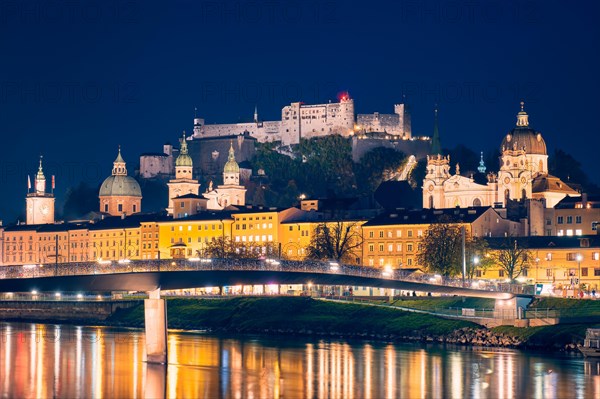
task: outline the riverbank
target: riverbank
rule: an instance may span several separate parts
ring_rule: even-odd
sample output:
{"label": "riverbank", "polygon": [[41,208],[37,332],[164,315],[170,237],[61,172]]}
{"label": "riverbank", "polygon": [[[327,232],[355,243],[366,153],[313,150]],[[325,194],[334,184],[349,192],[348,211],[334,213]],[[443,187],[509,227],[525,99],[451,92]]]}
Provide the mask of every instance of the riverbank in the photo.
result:
{"label": "riverbank", "polygon": [[[488,329],[467,321],[446,319],[430,315],[407,312],[389,308],[321,301],[306,297],[241,297],[237,298],[211,300],[201,299],[168,299],[168,328],[191,330],[206,330],[217,333],[261,334],[276,335],[308,335],[328,337],[351,338],[396,341],[436,342],[479,346],[545,350],[575,350],[583,341],[588,324],[561,325],[527,328],[499,327]],[[143,305],[119,310],[106,320],[106,324],[115,326],[142,327],[144,322]]]}
{"label": "riverbank", "polygon": [[[594,326],[590,324],[556,325],[540,327],[520,328],[502,326],[489,329],[467,321],[446,319],[426,314],[408,312],[390,308],[322,301],[306,297],[236,297],[220,299],[169,298],[167,303],[168,325],[170,329],[193,330],[204,330],[216,333],[315,336],[337,338],[362,339],[395,342],[431,342],[493,347],[545,350],[574,350],[583,342],[586,328]],[[95,315],[75,312],[68,318],[57,319],[49,317],[43,320],[38,317],[8,318],[11,320],[66,323],[86,325],[99,325],[144,328],[144,302],[140,300],[126,308],[115,308],[104,320],[99,320]],[[420,301],[420,307],[434,306],[425,301]],[[462,306],[475,306],[467,300]],[[62,306],[57,302],[56,307]]]}

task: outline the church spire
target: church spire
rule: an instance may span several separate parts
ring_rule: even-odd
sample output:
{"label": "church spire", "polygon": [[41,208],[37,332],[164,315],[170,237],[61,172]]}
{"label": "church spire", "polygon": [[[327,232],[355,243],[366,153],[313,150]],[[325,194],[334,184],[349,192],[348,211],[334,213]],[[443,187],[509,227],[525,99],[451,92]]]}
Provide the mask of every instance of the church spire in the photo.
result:
{"label": "church spire", "polygon": [[524,111],[524,103],[522,100],[520,103],[521,109],[519,113],[517,115],[517,121],[516,126],[522,127],[526,127],[529,126],[528,118],[528,114]]}
{"label": "church spire", "polygon": [[440,154],[441,156],[442,151],[440,139],[439,134],[438,110],[437,105],[436,104],[436,106],[434,110],[434,127],[431,148],[431,154],[436,155],[436,154]]}
{"label": "church spire", "polygon": [[483,174],[486,172],[486,168],[483,157],[483,152],[482,150],[480,160],[478,168],[477,168],[479,172]]}
{"label": "church spire", "polygon": [[257,105],[255,105],[254,116],[254,122],[257,123],[258,123],[258,116]]}
{"label": "church spire", "polygon": [[46,181],[45,176],[43,172],[43,168],[42,163],[43,157],[44,156],[40,155],[38,171],[35,180],[35,189],[38,194],[44,194],[45,192],[45,183]]}

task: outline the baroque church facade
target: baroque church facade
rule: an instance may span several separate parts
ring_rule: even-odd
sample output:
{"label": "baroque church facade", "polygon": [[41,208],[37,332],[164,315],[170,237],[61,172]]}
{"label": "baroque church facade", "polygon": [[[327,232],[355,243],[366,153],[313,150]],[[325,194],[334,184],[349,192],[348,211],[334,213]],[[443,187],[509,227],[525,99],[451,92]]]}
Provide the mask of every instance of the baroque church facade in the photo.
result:
{"label": "baroque church facade", "polygon": [[552,208],[566,196],[580,196],[578,192],[562,181],[548,173],[548,158],[546,144],[541,134],[533,129],[529,124],[529,116],[524,110],[524,103],[521,101],[521,109],[517,116],[516,126],[502,139],[498,173],[491,172],[485,175],[485,166],[481,160],[477,178],[461,176],[459,164],[455,165],[455,173],[451,174],[450,156],[442,154],[439,138],[438,118],[436,109],[431,155],[427,157],[426,175],[423,181],[423,208],[445,208],[479,206],[505,207],[510,200],[523,200],[528,199],[543,200],[546,208]]}

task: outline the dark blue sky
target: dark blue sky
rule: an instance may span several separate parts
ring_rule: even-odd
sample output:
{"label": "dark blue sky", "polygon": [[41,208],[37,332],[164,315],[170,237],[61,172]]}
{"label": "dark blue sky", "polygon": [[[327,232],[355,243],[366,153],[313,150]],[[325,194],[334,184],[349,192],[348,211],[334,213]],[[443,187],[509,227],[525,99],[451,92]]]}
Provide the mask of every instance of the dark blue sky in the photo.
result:
{"label": "dark blue sky", "polygon": [[439,102],[442,143],[447,148],[462,143],[477,151],[494,149],[514,124],[520,100],[525,100],[531,124],[543,133],[551,152],[559,147],[579,159],[595,182],[600,183],[596,165],[600,144],[597,118],[600,100],[599,6],[594,2],[572,4],[558,1],[431,1],[365,2],[355,5],[347,1],[195,1],[155,3],[147,1],[70,1],[66,2],[27,1],[0,1],[0,130],[3,139],[0,156],[0,219],[11,222],[24,210],[27,174],[34,174],[38,155],[43,152],[50,174],[56,174],[59,198],[67,187],[84,180],[96,186],[110,172],[118,143],[132,172],[142,152],[159,151],[164,141],[175,141],[182,130],[191,131],[194,106],[207,122],[229,122],[251,118],[256,103],[262,120],[279,119],[282,106],[292,101],[325,102],[348,89],[359,113],[391,112],[404,93],[412,109],[413,134],[430,134],[432,127],[432,107]]}

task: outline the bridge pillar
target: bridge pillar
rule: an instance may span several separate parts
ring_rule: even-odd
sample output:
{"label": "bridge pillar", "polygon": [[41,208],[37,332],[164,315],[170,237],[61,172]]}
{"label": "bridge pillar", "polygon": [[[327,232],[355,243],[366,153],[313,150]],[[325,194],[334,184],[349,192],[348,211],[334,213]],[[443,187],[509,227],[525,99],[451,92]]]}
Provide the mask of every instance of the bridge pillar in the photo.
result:
{"label": "bridge pillar", "polygon": [[144,300],[145,320],[146,359],[147,363],[154,363],[167,364],[167,321],[166,304],[165,299],[160,299],[160,289],[148,292],[149,298]]}

